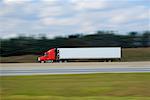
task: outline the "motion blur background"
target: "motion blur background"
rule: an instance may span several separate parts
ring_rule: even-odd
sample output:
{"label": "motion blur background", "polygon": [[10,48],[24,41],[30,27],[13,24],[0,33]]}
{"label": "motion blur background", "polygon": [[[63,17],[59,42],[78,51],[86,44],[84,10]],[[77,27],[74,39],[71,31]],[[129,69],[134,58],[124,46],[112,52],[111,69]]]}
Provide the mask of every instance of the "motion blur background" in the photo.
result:
{"label": "motion blur background", "polygon": [[[150,55],[149,51],[150,43],[150,13],[149,0],[95,0],[1,0],[0,3],[0,50],[1,62],[17,62],[22,59],[25,59],[21,62],[35,62],[37,56],[42,55],[46,51],[52,48],[59,47],[114,47],[119,46],[123,48],[123,53],[123,58],[125,56],[126,61],[132,56],[134,59],[134,61],[142,59],[150,60]],[[124,49],[124,48],[134,48],[132,49]],[[134,49],[135,48],[144,48],[142,49]],[[18,58],[20,60],[14,60]]]}

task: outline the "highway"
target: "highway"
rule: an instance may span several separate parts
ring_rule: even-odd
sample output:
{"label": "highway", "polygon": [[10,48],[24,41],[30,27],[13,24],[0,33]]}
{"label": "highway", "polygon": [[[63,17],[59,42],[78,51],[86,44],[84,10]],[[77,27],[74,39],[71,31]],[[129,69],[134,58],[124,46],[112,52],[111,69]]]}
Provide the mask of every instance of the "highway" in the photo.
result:
{"label": "highway", "polygon": [[25,75],[40,75],[57,74],[79,74],[96,73],[123,73],[140,72],[150,72],[150,62],[137,62],[139,63],[133,62],[128,63],[122,62],[118,63],[114,62],[113,63],[109,62],[111,63],[64,63],[60,64],[56,63],[57,64],[52,64],[46,63],[48,64],[30,63],[6,64],[1,64],[0,69],[0,76],[8,76]]}

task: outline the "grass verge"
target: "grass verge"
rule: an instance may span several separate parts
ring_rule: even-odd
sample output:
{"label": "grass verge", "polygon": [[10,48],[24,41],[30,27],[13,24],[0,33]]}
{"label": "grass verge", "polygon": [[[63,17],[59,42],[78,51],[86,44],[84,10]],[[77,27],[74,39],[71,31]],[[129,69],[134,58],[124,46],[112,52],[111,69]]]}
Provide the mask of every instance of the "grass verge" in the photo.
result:
{"label": "grass verge", "polygon": [[150,98],[150,73],[106,73],[108,74],[102,73],[98,74],[93,74],[73,75],[57,75],[25,76],[9,76],[1,77],[0,83],[1,89],[0,96],[1,94],[1,100],[149,100]]}
{"label": "grass verge", "polygon": [[150,61],[150,48],[124,48],[126,49],[122,49],[122,61]]}

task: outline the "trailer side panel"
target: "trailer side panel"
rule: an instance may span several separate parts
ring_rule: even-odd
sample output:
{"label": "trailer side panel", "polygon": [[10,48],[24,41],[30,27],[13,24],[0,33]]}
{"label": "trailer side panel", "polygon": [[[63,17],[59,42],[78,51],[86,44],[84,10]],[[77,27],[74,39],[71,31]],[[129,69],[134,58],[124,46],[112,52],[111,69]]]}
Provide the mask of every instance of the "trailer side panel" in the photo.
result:
{"label": "trailer side panel", "polygon": [[121,48],[119,47],[96,47],[94,48],[58,48],[59,52],[59,59],[112,59],[110,58],[114,59],[117,58],[121,58]]}

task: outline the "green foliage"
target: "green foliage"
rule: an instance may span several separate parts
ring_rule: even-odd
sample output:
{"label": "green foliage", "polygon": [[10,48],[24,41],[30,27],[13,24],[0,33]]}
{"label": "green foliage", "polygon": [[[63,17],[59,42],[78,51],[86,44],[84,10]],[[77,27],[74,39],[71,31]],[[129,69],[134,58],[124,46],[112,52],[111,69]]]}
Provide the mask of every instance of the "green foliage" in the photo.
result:
{"label": "green foliage", "polygon": [[118,35],[114,33],[116,32],[110,31],[99,31],[94,34],[86,35],[80,34],[76,34],[70,35],[66,37],[56,37],[53,39],[49,39],[45,36],[41,36],[40,38],[30,37],[20,36],[15,38],[7,39],[1,39],[1,43],[0,54],[2,56],[12,56],[30,54],[41,54],[45,51],[49,50],[50,48],[61,47],[105,47],[110,46],[108,47],[120,46],[124,48],[139,47],[149,47],[150,45],[150,31],[146,31],[142,34],[141,35],[137,32],[129,32],[129,34],[127,35]]}
{"label": "green foliage", "polygon": [[51,75],[31,76],[9,76],[1,77],[0,84],[2,93],[1,91],[0,97],[2,97],[1,100],[149,100],[150,98],[150,85],[149,87],[150,81],[150,73],[101,73],[97,74],[93,74],[63,75]]}

